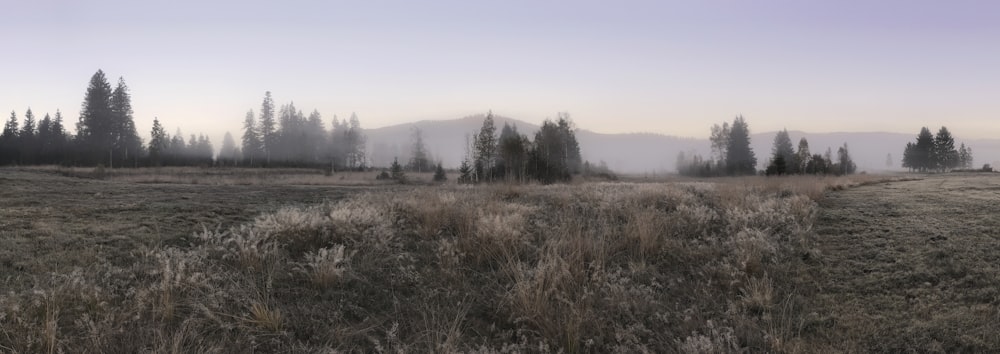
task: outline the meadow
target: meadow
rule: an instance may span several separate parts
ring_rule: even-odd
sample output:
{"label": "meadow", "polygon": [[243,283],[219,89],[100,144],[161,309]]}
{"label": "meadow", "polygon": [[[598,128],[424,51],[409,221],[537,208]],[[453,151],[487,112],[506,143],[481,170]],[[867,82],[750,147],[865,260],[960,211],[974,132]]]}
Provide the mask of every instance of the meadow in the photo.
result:
{"label": "meadow", "polygon": [[[977,243],[996,244],[994,224],[965,229],[932,224],[952,247],[900,249],[924,228],[882,230],[886,221],[929,219],[922,208],[888,208],[947,185],[938,202],[966,201],[975,205],[949,206],[951,220],[971,217],[966,212],[991,205],[1000,190],[998,178],[969,175],[917,179],[888,176],[742,178],[642,180],[545,185],[390,185],[355,175],[325,176],[314,171],[257,172],[257,177],[213,170],[159,170],[69,171],[54,168],[0,170],[0,289],[0,352],[25,353],[85,352],[569,352],[803,352],[936,349],[943,351],[996,349],[996,339],[985,335],[996,323],[996,275],[987,276],[997,256]],[[882,264],[885,248],[901,254],[893,267]],[[885,195],[880,205],[858,209],[873,195]],[[942,303],[957,313],[948,316],[931,310]],[[907,306],[914,297],[925,311],[912,313]],[[909,261],[924,268],[899,268]],[[976,289],[976,298],[958,296]],[[967,252],[956,261],[953,252]]]}

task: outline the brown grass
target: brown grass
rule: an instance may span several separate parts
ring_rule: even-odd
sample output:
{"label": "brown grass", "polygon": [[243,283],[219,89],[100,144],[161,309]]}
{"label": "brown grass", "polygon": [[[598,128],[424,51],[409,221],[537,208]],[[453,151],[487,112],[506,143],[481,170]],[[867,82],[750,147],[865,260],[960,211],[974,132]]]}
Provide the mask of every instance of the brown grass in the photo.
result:
{"label": "brown grass", "polygon": [[[800,292],[799,271],[820,256],[814,232],[818,200],[834,187],[878,182],[879,178],[831,179],[808,177],[769,179],[755,178],[668,183],[593,183],[545,186],[427,186],[375,189],[326,203],[274,209],[230,228],[200,227],[182,242],[154,244],[124,261],[95,252],[88,266],[65,277],[61,268],[0,296],[0,349],[17,353],[72,349],[76,351],[265,352],[370,351],[463,352],[799,352],[817,332]],[[113,170],[102,185],[121,186],[133,183],[115,179]],[[52,304],[35,301],[35,290],[51,294]]]}

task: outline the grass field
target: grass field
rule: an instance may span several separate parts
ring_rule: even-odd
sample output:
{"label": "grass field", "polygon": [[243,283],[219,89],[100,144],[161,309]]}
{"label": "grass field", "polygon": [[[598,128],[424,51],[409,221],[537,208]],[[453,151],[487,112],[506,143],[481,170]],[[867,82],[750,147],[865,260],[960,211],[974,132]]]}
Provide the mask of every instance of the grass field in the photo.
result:
{"label": "grass field", "polygon": [[[366,181],[334,183],[314,171],[257,172],[249,177],[222,171],[105,171],[99,180],[89,171],[2,169],[0,173],[0,347],[0,352],[456,352],[714,352],[751,351],[798,352],[829,351],[982,351],[1000,347],[996,340],[997,302],[997,207],[1000,179],[992,175],[930,176],[916,181],[884,176],[755,178],[531,186],[383,185]],[[303,183],[304,176],[327,183]]]}

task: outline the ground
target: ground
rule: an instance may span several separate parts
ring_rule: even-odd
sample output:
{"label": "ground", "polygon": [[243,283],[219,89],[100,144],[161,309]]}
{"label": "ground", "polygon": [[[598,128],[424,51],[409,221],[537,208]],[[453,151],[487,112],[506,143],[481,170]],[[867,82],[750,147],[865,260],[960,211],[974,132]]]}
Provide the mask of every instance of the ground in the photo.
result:
{"label": "ground", "polygon": [[74,178],[47,172],[42,173],[3,169],[0,176],[0,288],[9,289],[25,284],[32,276],[88,265],[101,255],[104,259],[130,259],[130,253],[142,246],[151,247],[162,244],[181,245],[195,232],[205,227],[225,229],[251,220],[262,213],[272,212],[284,206],[303,204],[313,204],[340,199],[365,187],[338,186],[162,184],[131,183],[83,178]]}
{"label": "ground", "polygon": [[[369,301],[379,306],[352,308],[334,324],[325,314],[314,323],[332,324],[335,333],[312,335],[351,344],[346,350],[388,349],[398,334],[402,350],[466,350],[503,343],[504,338],[563,338],[550,344],[565,351],[713,350],[892,352],[980,352],[1000,349],[1000,272],[1000,174],[942,174],[886,183],[865,183],[824,193],[806,184],[827,183],[800,179],[720,180],[718,189],[685,182],[665,191],[643,185],[602,184],[582,186],[477,189],[372,185],[326,185],[323,174],[268,183],[215,183],[224,179],[197,177],[91,179],[84,173],[0,168],[0,288],[10,293],[5,313],[26,315],[27,322],[5,318],[16,329],[0,330],[0,352],[29,352],[46,348],[65,348],[57,341],[93,341],[93,348],[118,348],[130,338],[73,339],[74,331],[52,336],[54,343],[14,337],[47,330],[48,316],[56,329],[74,328],[74,312],[110,308],[82,300],[67,301],[61,312],[25,303],[45,275],[81,268],[95,270],[88,280],[102,285],[98,270],[135,269],[148,294],[156,295],[154,303],[136,301],[135,315],[157,322],[140,333],[170,336],[155,340],[183,349],[232,348],[233,342],[203,343],[184,334],[186,325],[212,327],[198,312],[180,306],[179,315],[164,316],[165,304],[222,301],[218,308],[237,313],[242,309],[185,285],[159,289],[158,270],[129,265],[140,260],[188,261],[227,267],[238,265],[229,258],[213,258],[218,248],[195,233],[227,240],[217,247],[231,247],[233,234],[203,233],[258,222],[254,218],[292,206],[310,206],[372,194],[364,200],[404,217],[386,223],[408,242],[390,249],[414,255],[414,260],[392,259],[405,271],[387,270],[383,261],[331,254],[332,288],[310,288],[298,273],[276,273],[274,280],[289,294],[277,293],[271,301],[287,318],[276,322],[282,334],[257,337],[261,320],[241,318],[225,321],[228,339],[271,338],[276,349],[315,350],[301,334],[310,326],[286,319],[313,313],[317,307],[293,307],[299,299],[340,297],[341,301]],[[540,294],[561,291],[584,298],[594,290],[631,304],[630,313],[603,297],[577,302],[547,302],[551,296],[525,297],[542,269],[552,268],[541,251],[560,253],[569,266],[576,257],[593,266],[595,256],[607,269],[593,274],[570,267],[564,273],[575,276]],[[594,308],[581,317],[631,313],[616,320],[648,326],[606,338],[587,350],[596,334],[607,335],[608,328],[581,323],[572,328],[517,312],[525,304],[537,305],[539,313],[568,304]],[[433,300],[447,294],[483,289],[484,284],[497,287],[495,303],[464,305],[453,320],[422,319],[426,326],[456,331],[396,329],[393,318],[452,312]],[[423,284],[407,301],[420,301],[423,307],[389,309],[359,289],[375,294],[387,284]],[[549,221],[566,217],[566,241],[593,233],[609,244],[551,242],[530,236],[520,244],[481,244],[533,234],[551,237]],[[326,235],[360,251],[389,246],[329,231],[330,218],[320,222]],[[774,212],[796,213],[789,205],[811,206],[819,203],[814,223],[803,218],[787,221]],[[667,287],[621,287],[613,282],[586,288],[576,285],[618,276],[623,284],[663,284]],[[310,219],[309,214],[332,215],[324,210],[278,214],[278,224]],[[632,209],[578,204],[604,200],[629,202]],[[676,313],[654,320],[642,315],[665,305]],[[802,232],[803,244],[776,251],[771,242],[791,242]],[[504,253],[472,254],[483,249],[518,250],[515,259]],[[500,328],[476,327],[476,315],[500,324]],[[521,217],[537,204],[548,218]],[[130,299],[132,295],[104,289],[106,299]],[[464,266],[444,281],[447,261]],[[389,198],[376,193],[391,188],[408,191]],[[284,245],[281,258],[303,257]],[[708,298],[675,305],[664,299]],[[602,238],[614,234],[633,235],[621,242]],[[479,235],[468,246],[461,243],[466,233]],[[121,319],[107,312],[108,329]],[[516,275],[496,282],[492,272]],[[526,327],[528,332],[504,332],[504,328]],[[456,195],[479,198],[456,204]],[[173,259],[171,248],[189,251]],[[596,230],[580,228],[594,218]],[[781,185],[801,183],[793,193]],[[511,234],[513,220],[524,229]],[[188,299],[164,301],[163,294]],[[354,313],[370,314],[352,323]],[[624,225],[602,224],[614,220],[626,220]],[[387,271],[387,278],[372,275],[377,270]],[[734,260],[729,251],[746,253]],[[248,311],[257,317],[255,301]],[[441,334],[430,341],[426,333]],[[799,193],[810,198],[788,198]]]}
{"label": "ground", "polygon": [[821,261],[812,264],[808,271],[816,292],[811,309],[832,325],[819,334],[841,349],[886,352],[924,351],[970,352],[998,350],[1000,288],[1000,178],[993,174],[949,174],[926,177],[920,180],[863,186],[828,194],[821,203],[816,238]]}

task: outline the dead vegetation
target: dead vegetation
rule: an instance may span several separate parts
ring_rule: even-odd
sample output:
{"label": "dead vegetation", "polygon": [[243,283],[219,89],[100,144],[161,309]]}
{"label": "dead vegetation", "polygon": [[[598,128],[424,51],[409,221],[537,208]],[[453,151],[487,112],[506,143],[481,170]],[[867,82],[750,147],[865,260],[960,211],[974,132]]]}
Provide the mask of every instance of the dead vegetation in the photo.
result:
{"label": "dead vegetation", "polygon": [[807,339],[825,329],[809,312],[798,289],[799,269],[819,258],[813,226],[818,210],[814,199],[836,184],[806,177],[793,179],[758,179],[662,184],[607,183],[543,186],[450,186],[362,190],[340,201],[277,209],[241,225],[225,228],[201,227],[183,244],[147,244],[131,250],[125,260],[97,253],[87,263],[39,274],[0,296],[0,350],[18,353],[59,351],[104,352],[320,352],[339,351],[414,352],[659,352],[802,351],[810,348]]}

